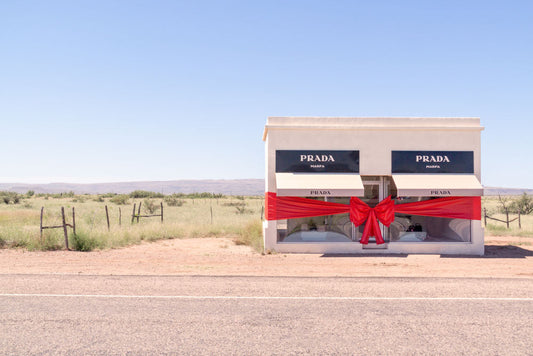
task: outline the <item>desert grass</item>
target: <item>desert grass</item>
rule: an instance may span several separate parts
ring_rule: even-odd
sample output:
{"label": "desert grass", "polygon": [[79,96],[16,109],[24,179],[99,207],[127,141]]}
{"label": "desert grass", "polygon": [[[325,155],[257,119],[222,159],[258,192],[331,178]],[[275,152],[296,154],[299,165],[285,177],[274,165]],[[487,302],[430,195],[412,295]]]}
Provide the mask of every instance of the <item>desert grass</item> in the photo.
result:
{"label": "desert grass", "polygon": [[[169,206],[164,203],[164,220],[162,224],[159,217],[145,218],[131,222],[133,204],[146,203],[144,199],[129,199],[128,205],[118,205],[110,202],[111,198],[88,196],[75,196],[77,197],[59,198],[33,197],[24,199],[24,204],[0,204],[0,245],[7,247],[22,247],[32,250],[50,250],[64,248],[63,229],[45,229],[41,240],[39,230],[40,208],[44,207],[43,226],[61,225],[61,207],[65,208],[68,223],[72,223],[72,207],[75,207],[76,221],[76,236],[69,227],[69,247],[84,251],[95,249],[117,248],[147,241],[178,238],[227,237],[234,238],[237,243],[244,243],[262,252],[261,220],[264,202],[262,197],[233,197],[198,199],[181,199],[185,202],[180,206]],[[107,204],[110,218],[110,230],[108,231],[105,212]],[[164,199],[152,199],[158,205]],[[140,214],[146,214],[143,208]],[[121,214],[121,224],[118,223]]]}
{"label": "desert grass", "polygon": [[[504,223],[488,219],[485,228],[485,233],[489,235],[498,236],[510,236],[533,237],[533,214],[523,215],[520,218],[521,224],[521,228],[519,228],[518,219],[510,223],[508,229],[506,223]],[[506,220],[506,215],[500,212],[498,198],[499,197],[482,197],[482,208],[486,209],[488,215],[501,220]],[[509,213],[509,218],[513,219],[519,216],[515,213]],[[519,197],[508,197],[511,199],[515,199]],[[484,224],[483,212],[482,214],[482,221]]]}

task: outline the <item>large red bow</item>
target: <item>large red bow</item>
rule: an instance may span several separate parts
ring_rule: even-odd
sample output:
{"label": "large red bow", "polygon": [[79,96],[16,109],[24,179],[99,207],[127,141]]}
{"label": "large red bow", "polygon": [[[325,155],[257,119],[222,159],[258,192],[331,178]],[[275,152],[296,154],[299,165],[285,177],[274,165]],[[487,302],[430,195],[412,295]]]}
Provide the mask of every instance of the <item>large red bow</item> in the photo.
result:
{"label": "large red bow", "polygon": [[369,239],[371,236],[375,236],[377,244],[383,244],[384,242],[379,225],[378,221],[388,227],[394,220],[394,201],[389,196],[373,208],[370,207],[365,203],[355,196],[350,199],[350,219],[356,227],[366,222],[366,224],[361,238],[360,243],[364,244],[368,244]]}

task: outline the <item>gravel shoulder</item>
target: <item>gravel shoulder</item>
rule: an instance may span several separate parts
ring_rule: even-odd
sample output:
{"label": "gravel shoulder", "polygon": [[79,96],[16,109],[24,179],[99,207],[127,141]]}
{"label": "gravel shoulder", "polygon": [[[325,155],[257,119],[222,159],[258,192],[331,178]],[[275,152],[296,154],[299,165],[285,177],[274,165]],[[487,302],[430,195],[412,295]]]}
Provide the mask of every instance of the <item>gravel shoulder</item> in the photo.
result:
{"label": "gravel shoulder", "polygon": [[419,277],[524,278],[533,279],[533,238],[508,236],[485,236],[486,252],[484,257],[462,256],[420,255],[356,256],[352,255],[331,257],[319,254],[280,254],[262,255],[255,252],[246,246],[238,246],[229,238],[203,238],[166,240],[118,249],[88,252],[63,251],[33,252],[17,249],[8,249],[0,250],[0,274],[69,274],[92,275],[167,275],[256,276],[387,277]]}

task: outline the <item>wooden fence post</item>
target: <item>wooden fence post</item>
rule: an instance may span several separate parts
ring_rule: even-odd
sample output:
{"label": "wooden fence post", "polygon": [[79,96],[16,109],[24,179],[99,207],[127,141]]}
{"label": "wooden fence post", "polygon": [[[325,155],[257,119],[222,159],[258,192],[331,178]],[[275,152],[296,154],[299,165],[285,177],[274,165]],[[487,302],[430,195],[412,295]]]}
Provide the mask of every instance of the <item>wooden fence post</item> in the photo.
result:
{"label": "wooden fence post", "polygon": [[62,221],[63,228],[65,241],[65,245],[67,250],[69,250],[68,239],[68,235],[66,222],[65,217],[64,207],[61,207]]}
{"label": "wooden fence post", "polygon": [[72,226],[73,230],[73,234],[76,235],[76,226],[75,213],[75,209],[76,208],[72,207],[72,214],[73,222]]}
{"label": "wooden fence post", "polygon": [[141,210],[141,206],[142,202],[139,202],[137,217],[137,223],[139,223],[140,216]]}
{"label": "wooden fence post", "polygon": [[210,208],[210,212],[211,220],[211,224],[213,224],[213,211],[211,206]]}
{"label": "wooden fence post", "polygon": [[119,226],[121,226],[121,209],[119,206]]}
{"label": "wooden fence post", "polygon": [[108,231],[110,231],[110,223],[109,218],[108,207],[109,206],[105,205],[106,218],[107,222]]}
{"label": "wooden fence post", "polygon": [[509,214],[507,209],[505,210],[506,212],[506,219],[507,229],[509,229]]}
{"label": "wooden fence post", "polygon": [[40,242],[42,246],[43,224],[43,213],[44,207],[41,208],[40,219]]}
{"label": "wooden fence post", "polygon": [[134,203],[133,207],[132,218],[131,222],[133,225],[135,217],[136,203]]}
{"label": "wooden fence post", "polygon": [[521,229],[521,218],[520,211],[518,211],[518,219],[519,229]]}
{"label": "wooden fence post", "polygon": [[487,225],[487,212],[486,208],[482,209],[484,210],[484,224],[486,228]]}
{"label": "wooden fence post", "polygon": [[163,218],[164,220],[163,215],[163,204],[161,201],[160,205],[161,213],[161,223],[163,223]]}
{"label": "wooden fence post", "polygon": [[264,207],[262,204],[261,211],[261,220],[263,220],[264,208]]}

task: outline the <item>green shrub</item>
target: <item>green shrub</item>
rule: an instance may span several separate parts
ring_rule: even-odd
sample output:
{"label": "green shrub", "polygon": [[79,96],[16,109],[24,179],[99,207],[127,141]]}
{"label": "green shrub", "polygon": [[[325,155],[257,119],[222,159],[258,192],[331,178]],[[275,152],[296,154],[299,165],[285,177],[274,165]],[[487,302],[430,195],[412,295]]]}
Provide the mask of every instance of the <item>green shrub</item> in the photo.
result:
{"label": "green shrub", "polygon": [[6,204],[11,204],[9,203],[17,204],[20,202],[21,198],[22,198],[20,194],[14,192],[2,191],[0,194],[1,201],[2,201]]}
{"label": "green shrub", "polygon": [[72,235],[72,246],[75,250],[85,252],[91,251],[97,247],[98,243],[96,239],[89,237],[84,234],[80,233],[77,233]]}
{"label": "green shrub", "polygon": [[160,209],[160,204],[156,204],[153,200],[149,199],[144,199],[143,203],[143,207],[146,212],[150,214],[154,214],[156,212]]}
{"label": "green shrub", "polygon": [[523,195],[522,195],[512,202],[510,206],[510,210],[516,213],[519,213],[523,215],[527,215],[532,213],[533,211],[533,196],[527,195],[524,191]]}
{"label": "green shrub", "polygon": [[165,203],[169,206],[173,206],[171,207],[177,206],[179,207],[185,204],[185,200],[177,198],[179,197],[172,195],[164,198]]}
{"label": "green shrub", "polygon": [[95,202],[103,202],[105,201],[103,197],[101,195],[99,195],[97,196],[93,199]]}
{"label": "green shrub", "polygon": [[131,199],[132,198],[163,198],[166,196],[163,194],[154,192],[141,190],[137,190],[132,192],[130,194]]}
{"label": "green shrub", "polygon": [[72,202],[76,202],[75,203],[79,202],[80,203],[84,203],[85,201],[85,197],[83,196],[76,196],[73,200],[72,198]]}
{"label": "green shrub", "polygon": [[263,252],[264,246],[263,241],[262,228],[262,224],[260,220],[256,220],[258,221],[253,221],[245,225],[238,233],[238,237],[233,241],[238,245],[247,245],[251,247],[258,252]]}
{"label": "green shrub", "polygon": [[128,204],[129,200],[129,196],[125,194],[119,194],[121,195],[116,195],[111,198],[110,201],[111,202],[118,205],[124,205]]}
{"label": "green shrub", "polygon": [[64,198],[73,198],[75,197],[75,193],[72,191],[68,191],[70,192],[65,192],[50,194],[46,194],[46,196],[50,196],[53,198],[59,199]]}
{"label": "green shrub", "polygon": [[64,243],[62,240],[61,244],[58,239],[52,236],[47,236],[45,233],[44,238],[44,239],[40,248],[45,251],[49,251],[60,250],[64,248]]}
{"label": "green shrub", "polygon": [[111,198],[118,195],[117,193],[104,193],[106,194],[102,194],[100,195],[104,198]]}
{"label": "green shrub", "polygon": [[187,197],[185,198],[196,199],[203,199],[201,198],[208,199],[219,199],[224,197],[224,195],[223,194],[219,194],[204,192],[200,193],[191,193],[183,196]]}

